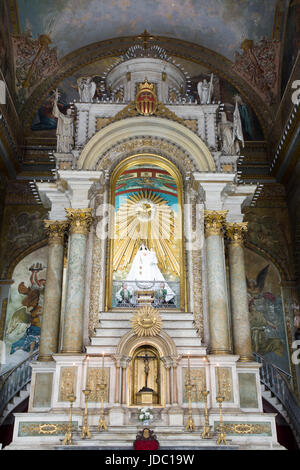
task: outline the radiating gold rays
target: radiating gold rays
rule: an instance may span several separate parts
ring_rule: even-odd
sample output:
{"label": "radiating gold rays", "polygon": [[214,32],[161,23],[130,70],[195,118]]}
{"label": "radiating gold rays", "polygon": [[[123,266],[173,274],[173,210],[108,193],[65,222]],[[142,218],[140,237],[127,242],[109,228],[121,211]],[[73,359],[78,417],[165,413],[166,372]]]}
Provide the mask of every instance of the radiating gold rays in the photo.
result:
{"label": "radiating gold rays", "polygon": [[159,268],[163,272],[169,270],[179,276],[180,272],[180,266],[176,254],[177,253],[175,240],[176,228],[176,224],[174,212],[165,199],[155,192],[148,190],[144,190],[129,196],[126,201],[120,207],[116,214],[114,251],[113,268],[114,271],[125,269],[132,261],[139,247],[144,243],[149,249],[153,248],[156,253]]}

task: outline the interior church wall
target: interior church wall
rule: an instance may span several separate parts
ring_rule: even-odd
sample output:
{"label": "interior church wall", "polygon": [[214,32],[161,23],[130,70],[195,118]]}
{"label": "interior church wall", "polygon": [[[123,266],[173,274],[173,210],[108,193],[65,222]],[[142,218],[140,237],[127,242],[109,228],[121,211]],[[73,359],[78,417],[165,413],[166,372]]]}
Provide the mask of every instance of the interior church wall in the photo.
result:
{"label": "interior church wall", "polygon": [[263,356],[268,360],[290,374],[289,350],[283,301],[281,293],[280,276],[272,263],[267,259],[259,255],[248,249],[245,249],[245,262],[247,281],[248,295],[252,345],[253,352],[257,353]]}
{"label": "interior church wall", "polygon": [[5,344],[5,349],[6,357],[1,366],[1,372],[8,370],[15,364],[26,358],[29,354],[38,349],[42,316],[44,290],[46,279],[47,255],[48,250],[46,246],[36,250],[23,258],[15,267],[12,273],[13,284],[11,284],[7,305],[5,319],[3,340]]}

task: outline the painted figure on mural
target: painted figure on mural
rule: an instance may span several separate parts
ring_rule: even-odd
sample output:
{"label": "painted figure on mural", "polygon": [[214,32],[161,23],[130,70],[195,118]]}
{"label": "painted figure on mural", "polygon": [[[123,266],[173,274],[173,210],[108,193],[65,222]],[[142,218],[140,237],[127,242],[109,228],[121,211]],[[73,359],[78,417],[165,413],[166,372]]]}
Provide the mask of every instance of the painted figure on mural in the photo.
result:
{"label": "painted figure on mural", "polygon": [[21,282],[18,287],[18,292],[23,295],[22,306],[15,311],[11,318],[7,328],[6,335],[8,341],[13,341],[11,347],[10,354],[13,354],[20,349],[26,352],[31,352],[37,349],[39,345],[41,326],[40,318],[42,314],[42,308],[40,304],[40,295],[43,293],[46,280],[42,278],[38,279],[38,273],[46,268],[42,264],[37,262],[28,269],[31,271],[30,282],[31,286],[27,287],[24,282]]}
{"label": "painted figure on mural", "polygon": [[246,278],[247,280],[248,295],[249,301],[249,314],[251,329],[252,344],[254,352],[264,355],[267,353],[274,353],[279,356],[283,356],[284,352],[284,345],[280,337],[280,323],[276,307],[276,297],[270,292],[264,291],[264,287],[270,264],[266,266],[260,270],[255,280]]}

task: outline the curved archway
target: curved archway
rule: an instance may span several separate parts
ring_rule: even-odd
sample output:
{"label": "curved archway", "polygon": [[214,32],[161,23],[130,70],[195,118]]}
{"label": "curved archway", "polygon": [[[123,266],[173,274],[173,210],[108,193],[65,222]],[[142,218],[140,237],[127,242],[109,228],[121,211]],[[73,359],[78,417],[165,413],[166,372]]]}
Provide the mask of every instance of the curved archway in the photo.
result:
{"label": "curved archway", "polygon": [[139,337],[132,331],[128,331],[121,339],[117,347],[116,352],[116,356],[121,356],[131,357],[134,350],[143,344],[156,347],[161,357],[165,357],[176,358],[178,354],[176,346],[173,340],[166,332],[162,331],[156,336],[152,337]]}
{"label": "curved archway", "polygon": [[[232,62],[222,55],[212,50],[195,43],[184,40],[162,36],[156,36],[156,44],[166,50],[169,55],[191,61],[192,62],[207,67],[213,72],[221,76],[235,87],[247,103],[252,106],[259,120],[265,135],[273,123],[273,116],[270,108],[266,106],[261,98],[249,84],[234,71]],[[61,65],[57,71],[53,76],[48,77],[39,84],[25,103],[22,112],[25,127],[29,130],[30,124],[36,111],[51,90],[58,86],[64,79],[86,66],[95,62],[100,59],[113,57],[125,54],[129,47],[136,45],[136,36],[129,36],[100,41],[80,48],[63,57],[60,61]]]}
{"label": "curved archway", "polygon": [[202,140],[193,132],[181,124],[163,118],[155,117],[135,117],[121,120],[111,124],[102,129],[93,136],[85,146],[80,155],[78,162],[78,169],[89,170],[98,169],[99,165],[98,161],[110,148],[126,139],[147,136],[159,138],[167,138],[171,143],[175,144],[184,150],[194,162],[198,171],[209,171],[213,172],[216,168],[214,160],[209,150]]}

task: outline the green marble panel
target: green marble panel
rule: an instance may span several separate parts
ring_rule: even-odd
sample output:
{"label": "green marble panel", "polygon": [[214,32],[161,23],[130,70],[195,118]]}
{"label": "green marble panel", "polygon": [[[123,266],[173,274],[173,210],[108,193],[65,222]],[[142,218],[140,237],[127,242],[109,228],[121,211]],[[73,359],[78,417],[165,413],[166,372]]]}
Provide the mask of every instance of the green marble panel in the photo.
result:
{"label": "green marble panel", "polygon": [[51,405],[52,386],[53,378],[53,373],[37,373],[36,375],[34,392],[33,405],[34,408],[44,408],[42,407],[49,408]]}
{"label": "green marble panel", "polygon": [[256,374],[252,373],[238,373],[239,383],[240,404],[241,408],[258,408],[258,401],[256,381]]}
{"label": "green marble panel", "polygon": [[[248,435],[254,436],[258,435],[259,436],[272,436],[272,430],[270,422],[247,422],[233,421],[227,422],[227,421],[222,424],[224,424],[224,428],[226,435],[243,436],[250,436]],[[214,431],[217,432],[219,431],[219,425],[220,425],[219,421],[214,421]]]}
{"label": "green marble panel", "polygon": [[[67,432],[68,426],[68,421],[58,422],[52,421],[47,422],[19,422],[18,435],[20,437],[40,436],[56,436],[63,435]],[[78,421],[72,421],[73,432],[78,429]]]}

